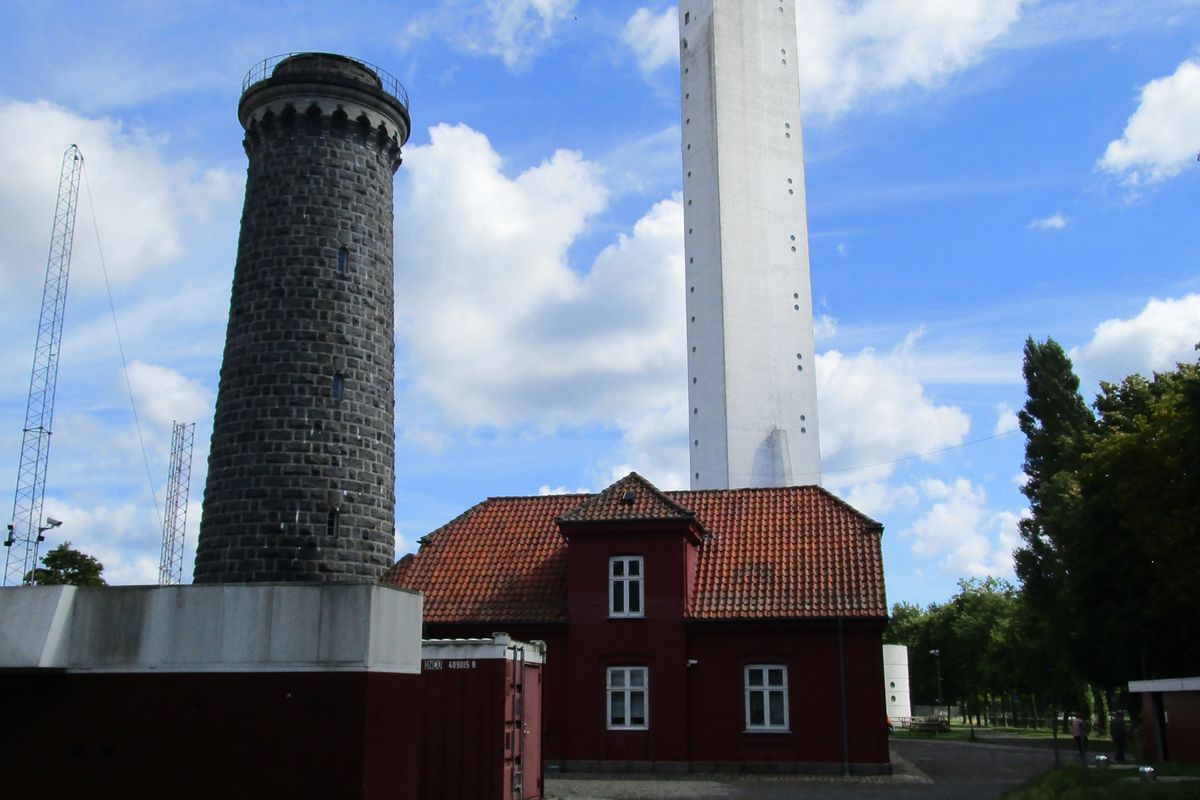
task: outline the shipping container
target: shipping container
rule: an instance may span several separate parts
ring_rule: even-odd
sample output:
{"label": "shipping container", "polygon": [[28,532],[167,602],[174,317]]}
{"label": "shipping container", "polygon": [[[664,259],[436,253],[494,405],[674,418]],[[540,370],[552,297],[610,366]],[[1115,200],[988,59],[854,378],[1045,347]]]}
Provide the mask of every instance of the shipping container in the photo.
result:
{"label": "shipping container", "polygon": [[545,656],[545,643],[513,641],[507,634],[498,633],[487,639],[439,639],[422,641],[423,736],[421,750],[420,795],[423,800],[540,800],[543,796],[542,723],[542,685]]}

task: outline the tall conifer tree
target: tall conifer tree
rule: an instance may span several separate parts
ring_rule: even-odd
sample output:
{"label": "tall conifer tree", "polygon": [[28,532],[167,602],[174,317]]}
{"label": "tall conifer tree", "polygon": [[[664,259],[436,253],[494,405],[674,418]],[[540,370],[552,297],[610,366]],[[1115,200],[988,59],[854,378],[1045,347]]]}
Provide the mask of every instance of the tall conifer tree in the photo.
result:
{"label": "tall conifer tree", "polygon": [[1083,527],[1078,471],[1089,434],[1096,428],[1095,419],[1079,394],[1079,380],[1065,351],[1051,338],[1040,344],[1029,337],[1025,343],[1023,372],[1028,399],[1018,415],[1019,426],[1027,441],[1023,469],[1028,479],[1022,490],[1030,502],[1031,515],[1020,522],[1021,547],[1014,553],[1016,572],[1021,581],[1029,618],[1027,628],[1038,635],[1044,670],[1057,675],[1062,668],[1081,676],[1084,660],[1070,566],[1080,549],[1087,546]]}

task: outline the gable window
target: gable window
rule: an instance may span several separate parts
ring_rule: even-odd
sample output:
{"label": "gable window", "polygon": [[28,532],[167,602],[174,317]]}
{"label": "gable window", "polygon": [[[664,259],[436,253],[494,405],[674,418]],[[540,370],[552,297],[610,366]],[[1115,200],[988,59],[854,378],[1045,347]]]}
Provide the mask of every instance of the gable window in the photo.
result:
{"label": "gable window", "polygon": [[789,731],[788,714],[787,666],[782,665],[747,665],[744,670],[745,680],[745,714],[747,731]]}
{"label": "gable window", "polygon": [[642,584],[643,576],[643,560],[641,556],[622,556],[609,559],[610,617],[644,617]]}
{"label": "gable window", "polygon": [[608,667],[606,688],[608,715],[607,728],[611,730],[628,729],[648,729],[648,702],[647,667]]}

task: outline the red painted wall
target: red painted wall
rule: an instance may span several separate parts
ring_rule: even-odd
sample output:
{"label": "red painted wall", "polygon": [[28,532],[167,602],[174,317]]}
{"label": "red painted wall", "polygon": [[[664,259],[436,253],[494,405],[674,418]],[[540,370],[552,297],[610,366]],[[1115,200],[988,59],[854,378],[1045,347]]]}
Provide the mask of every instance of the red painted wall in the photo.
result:
{"label": "red painted wall", "polygon": [[[694,584],[695,548],[684,528],[625,522],[615,526],[583,525],[565,529],[569,540],[567,623],[508,625],[492,623],[469,625],[426,624],[427,637],[487,636],[501,630],[520,640],[541,639],[548,643],[544,688],[545,759],[577,767],[612,761],[691,763],[702,768],[739,763],[802,765],[840,772],[843,760],[837,624],[835,620],[711,622],[685,619],[686,599]],[[862,771],[887,770],[888,754],[881,649],[885,620],[845,620],[843,631],[849,760]],[[783,663],[789,667],[789,733],[744,733],[744,666],[754,663]],[[607,730],[606,670],[607,666],[648,666],[649,730]],[[645,617],[609,618],[608,559],[624,555],[641,555],[644,560]]]}
{"label": "red painted wall", "polygon": [[11,729],[0,759],[5,777],[5,797],[98,797],[253,798],[282,796],[348,798],[417,798],[416,775],[420,719],[419,676],[372,673],[293,673],[156,675],[36,673],[4,674],[3,679],[11,719],[23,721]]}
{"label": "red painted wall", "polygon": [[[685,601],[693,576],[689,569],[688,551],[695,549],[687,537],[686,528],[676,524],[669,526],[624,522],[614,526],[563,526],[569,542],[567,611],[569,622],[566,682],[572,710],[567,719],[567,742],[562,758],[568,761],[688,761],[688,701],[685,677],[686,666]],[[649,730],[607,730],[606,670],[610,666],[648,666]],[[644,616],[639,618],[609,617],[609,558],[634,555],[643,557]]]}
{"label": "red painted wall", "polygon": [[[693,762],[790,763],[841,766],[843,758],[837,627],[833,620],[807,623],[690,623],[688,657],[698,662],[688,670],[687,682],[692,710],[690,743]],[[865,624],[848,622],[844,630],[849,757],[854,764],[883,765],[888,763],[881,652],[882,623]],[[751,664],[785,664],[788,668],[789,733],[745,733],[744,667]]]}

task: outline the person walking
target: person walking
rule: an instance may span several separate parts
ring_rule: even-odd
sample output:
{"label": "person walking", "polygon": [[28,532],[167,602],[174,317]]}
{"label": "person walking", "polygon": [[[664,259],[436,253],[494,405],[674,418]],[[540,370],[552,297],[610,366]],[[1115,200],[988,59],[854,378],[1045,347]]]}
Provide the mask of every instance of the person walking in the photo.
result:
{"label": "person walking", "polygon": [[1115,714],[1110,725],[1110,731],[1115,747],[1115,757],[1117,762],[1125,762],[1125,751],[1127,735],[1127,729],[1124,712],[1119,710]]}
{"label": "person walking", "polygon": [[1087,746],[1086,723],[1082,716],[1072,716],[1071,723],[1071,727],[1072,735],[1076,743],[1081,764],[1086,768],[1087,762]]}

